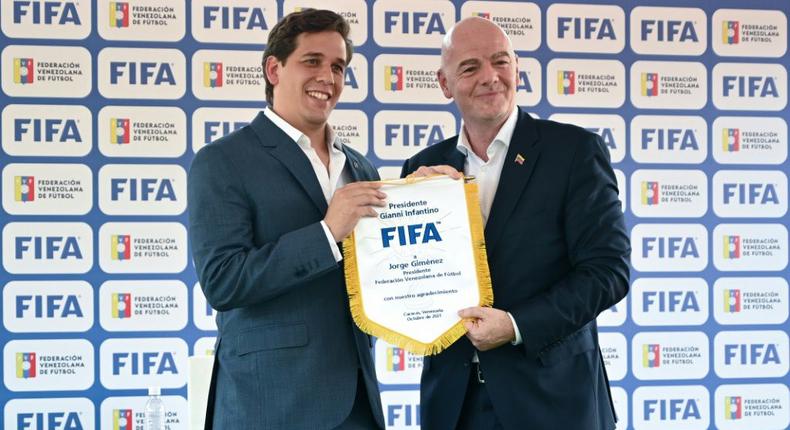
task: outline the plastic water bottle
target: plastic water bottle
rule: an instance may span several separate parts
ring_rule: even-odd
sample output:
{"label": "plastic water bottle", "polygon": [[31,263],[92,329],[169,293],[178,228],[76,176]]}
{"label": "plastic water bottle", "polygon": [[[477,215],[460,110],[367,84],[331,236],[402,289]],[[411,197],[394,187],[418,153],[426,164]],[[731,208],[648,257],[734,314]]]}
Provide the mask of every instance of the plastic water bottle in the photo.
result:
{"label": "plastic water bottle", "polygon": [[148,399],[145,406],[145,430],[165,430],[165,411],[164,404],[160,396],[161,392],[160,387],[151,387],[148,391]]}

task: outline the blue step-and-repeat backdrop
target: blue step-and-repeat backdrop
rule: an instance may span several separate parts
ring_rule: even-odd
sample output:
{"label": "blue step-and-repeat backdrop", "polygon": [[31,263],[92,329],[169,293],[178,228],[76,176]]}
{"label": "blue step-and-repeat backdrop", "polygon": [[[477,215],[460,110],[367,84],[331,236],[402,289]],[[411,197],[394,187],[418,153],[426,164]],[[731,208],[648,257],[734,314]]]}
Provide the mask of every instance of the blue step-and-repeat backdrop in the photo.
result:
{"label": "blue step-and-repeat backdrop", "polygon": [[[251,120],[264,103],[261,52],[269,30],[282,15],[303,7],[331,7],[351,21],[356,53],[347,74],[343,96],[331,120],[345,143],[368,155],[384,177],[397,177],[402,160],[428,145],[455,134],[461,121],[454,106],[442,95],[435,80],[441,37],[456,20],[473,15],[494,20],[508,32],[519,55],[518,104],[537,117],[578,124],[600,134],[610,149],[633,246],[631,294],[599,317],[600,340],[622,429],[784,429],[790,426],[788,335],[788,22],[790,2],[777,0],[580,1],[573,3],[500,1],[352,0],[127,0],[2,0],[2,122],[2,272],[2,348],[4,429],[141,429],[146,387],[163,386],[170,430],[186,429],[187,356],[211,354],[216,327],[196,279],[187,241],[186,172],[196,150]],[[418,429],[421,359],[378,341],[374,351],[388,427]]]}

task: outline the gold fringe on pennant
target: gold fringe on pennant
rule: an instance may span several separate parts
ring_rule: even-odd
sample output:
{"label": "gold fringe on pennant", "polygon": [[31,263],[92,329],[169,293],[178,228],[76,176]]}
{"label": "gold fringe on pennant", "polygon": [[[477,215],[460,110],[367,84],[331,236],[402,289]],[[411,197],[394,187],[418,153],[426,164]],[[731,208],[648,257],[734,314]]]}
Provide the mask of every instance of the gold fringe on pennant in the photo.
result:
{"label": "gold fringe on pennant", "polygon": [[[424,343],[382,326],[368,319],[365,313],[361,293],[361,288],[359,276],[354,232],[343,241],[344,267],[344,272],[351,314],[355,323],[363,332],[377,337],[391,344],[396,345],[416,355],[435,355],[447,348],[467,332],[462,320],[454,325],[431,343]],[[474,254],[480,297],[479,306],[493,306],[493,295],[485,245],[483,223],[479,205],[477,183],[465,183],[464,186]],[[409,184],[426,179],[445,177],[437,176],[379,181],[388,184]]]}
{"label": "gold fringe on pennant", "polygon": [[484,307],[488,307],[493,306],[494,300],[491,278],[488,264],[484,233],[484,227],[481,210],[479,204],[477,183],[471,182],[464,183],[468,214],[473,245],[473,249],[478,282],[480,299],[479,306]]}

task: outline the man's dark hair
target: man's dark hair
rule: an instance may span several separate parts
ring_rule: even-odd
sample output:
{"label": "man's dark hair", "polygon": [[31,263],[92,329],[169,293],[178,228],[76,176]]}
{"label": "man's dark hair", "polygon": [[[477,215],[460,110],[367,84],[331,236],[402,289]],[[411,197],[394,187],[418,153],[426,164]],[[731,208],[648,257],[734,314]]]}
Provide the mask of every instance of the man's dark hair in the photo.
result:
{"label": "man's dark hair", "polygon": [[305,8],[300,11],[294,12],[286,16],[273,27],[269,34],[266,48],[263,55],[263,69],[266,86],[266,100],[269,105],[273,105],[273,87],[266,73],[266,63],[269,56],[273,56],[284,65],[286,60],[297,47],[297,37],[303,33],[316,33],[326,31],[335,31],[343,37],[346,47],[346,64],[349,64],[353,53],[353,45],[348,36],[350,31],[349,23],[341,16],[333,11]]}

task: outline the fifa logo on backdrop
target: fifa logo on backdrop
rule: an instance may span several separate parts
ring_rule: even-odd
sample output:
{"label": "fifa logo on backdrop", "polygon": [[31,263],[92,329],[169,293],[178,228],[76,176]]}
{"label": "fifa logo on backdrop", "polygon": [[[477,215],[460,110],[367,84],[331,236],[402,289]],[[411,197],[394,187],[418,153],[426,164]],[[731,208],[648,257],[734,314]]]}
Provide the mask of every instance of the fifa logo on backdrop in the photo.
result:
{"label": "fifa logo on backdrop", "polygon": [[741,303],[741,289],[724,289],[723,291],[724,299],[723,304],[725,313],[737,313],[742,311]]}
{"label": "fifa logo on backdrop", "polygon": [[53,24],[64,25],[70,23],[76,25],[81,25],[81,21],[76,6],[74,2],[49,1],[14,1],[13,6],[13,24],[21,24],[24,16],[29,16],[33,24],[44,24],[48,25]]}
{"label": "fifa logo on backdrop", "polygon": [[741,256],[741,241],[739,235],[723,235],[723,259],[739,259]]}
{"label": "fifa logo on backdrop", "polygon": [[130,120],[127,118],[110,118],[110,142],[114,144],[130,144]]}
{"label": "fifa logo on backdrop", "polygon": [[660,362],[661,356],[660,349],[660,344],[645,344],[642,348],[642,366],[645,368],[653,368],[660,367]]}
{"label": "fifa logo on backdrop", "polygon": [[403,66],[384,66],[384,79],[385,91],[403,91]]}
{"label": "fifa logo on backdrop", "polygon": [[657,73],[641,73],[641,95],[647,97],[658,96],[659,92],[659,77]]}
{"label": "fifa logo on backdrop", "polygon": [[131,235],[112,235],[110,239],[111,243],[110,251],[112,260],[127,260],[131,259]]}
{"label": "fifa logo on backdrop", "polygon": [[[220,24],[220,28],[226,30],[255,30],[256,28],[260,30],[267,30],[269,27],[266,21],[263,8],[246,7],[210,6],[204,6],[203,23],[203,28],[208,29],[214,28],[213,22]],[[304,8],[300,7],[294,7],[293,12],[299,12]]]}
{"label": "fifa logo on backdrop", "polygon": [[111,28],[125,28],[129,27],[129,2],[109,2],[109,24]]}
{"label": "fifa logo on backdrop", "polygon": [[35,378],[37,375],[37,366],[36,353],[30,352],[25,353],[16,353],[16,377],[19,379],[26,379]]}
{"label": "fifa logo on backdrop", "polygon": [[384,11],[384,19],[385,33],[394,33],[398,31],[399,24],[401,34],[429,34],[436,33],[445,34],[446,32],[440,13],[436,12],[408,11]]}
{"label": "fifa logo on backdrop", "polygon": [[742,396],[724,396],[724,416],[725,420],[737,420],[742,418]]}
{"label": "fifa logo on backdrop", "polygon": [[722,131],[722,148],[724,152],[736,152],[740,151],[740,129],[736,128],[723,128]]}
{"label": "fifa logo on backdrop", "polygon": [[203,83],[204,87],[210,88],[223,87],[223,63],[219,62],[203,62]]}
{"label": "fifa logo on backdrop", "polygon": [[22,202],[30,202],[35,200],[35,178],[32,176],[14,176],[14,183],[15,201]]}
{"label": "fifa logo on backdrop", "polygon": [[132,315],[132,295],[128,293],[113,293],[111,297],[111,312],[112,318],[122,319],[126,318],[130,318]]}
{"label": "fifa logo on backdrop", "polygon": [[558,70],[558,78],[557,80],[558,84],[557,93],[563,95],[571,95],[576,93],[576,78],[575,71],[570,71]]}
{"label": "fifa logo on backdrop", "polygon": [[401,348],[395,347],[388,347],[386,356],[387,362],[387,370],[395,372],[404,371],[406,367],[405,364],[406,361],[405,350]]}
{"label": "fifa logo on backdrop", "polygon": [[133,426],[133,409],[113,409],[112,416],[113,425],[112,430],[132,430]]}
{"label": "fifa logo on backdrop", "polygon": [[740,28],[739,21],[722,21],[722,43],[729,45],[739,44],[740,40]]}
{"label": "fifa logo on backdrop", "polygon": [[17,84],[30,84],[34,83],[34,66],[35,62],[33,58],[14,58],[13,69],[13,81]]}
{"label": "fifa logo on backdrop", "polygon": [[646,205],[650,206],[659,204],[659,183],[654,181],[643,181],[641,187],[641,199],[642,205]]}

